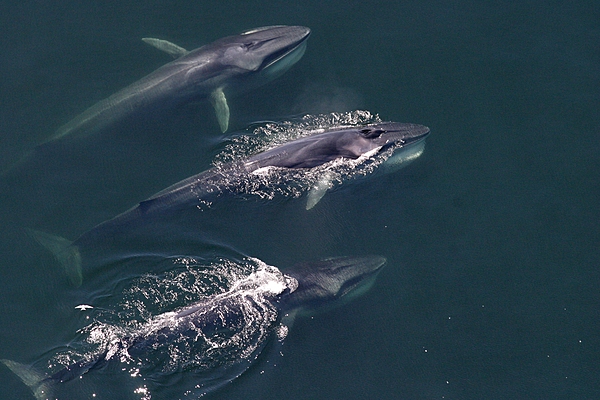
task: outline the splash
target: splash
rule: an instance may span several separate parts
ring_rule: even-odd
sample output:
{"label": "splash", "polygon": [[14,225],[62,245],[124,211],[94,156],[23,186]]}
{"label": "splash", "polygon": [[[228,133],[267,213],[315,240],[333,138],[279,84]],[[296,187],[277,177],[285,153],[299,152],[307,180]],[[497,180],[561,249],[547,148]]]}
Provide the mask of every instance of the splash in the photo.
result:
{"label": "splash", "polygon": [[[199,263],[194,258],[180,258],[174,261],[176,268],[160,275],[148,275],[138,278],[123,291],[122,300],[117,308],[112,310],[96,308],[94,321],[78,332],[82,338],[78,346],[55,355],[47,365],[52,372],[71,368],[72,364],[94,366],[111,362],[121,363],[130,376],[148,382],[166,382],[182,373],[193,374],[194,394],[203,394],[230,381],[241,374],[258,356],[269,338],[279,333],[276,298],[286,290],[293,291],[297,286],[296,280],[281,273],[277,268],[251,258],[241,262],[222,259],[207,265]],[[189,305],[180,308],[181,302]]]}
{"label": "splash", "polygon": [[253,129],[251,135],[244,135],[233,137],[223,151],[215,157],[213,164],[217,166],[245,159],[253,155],[298,139],[320,133],[330,129],[360,126],[382,122],[379,116],[364,110],[357,110],[351,112],[310,115],[306,115],[299,118],[286,121],[264,123]]}
{"label": "splash", "polygon": [[297,119],[286,121],[265,123],[254,128],[252,134],[233,137],[222,152],[216,157],[213,163],[217,172],[222,172],[219,176],[222,191],[230,191],[240,195],[248,195],[270,200],[278,196],[296,198],[300,197],[312,188],[323,184],[323,177],[327,176],[327,183],[329,190],[349,180],[368,175],[392,155],[395,149],[391,148],[375,155],[364,156],[355,160],[340,158],[316,167],[307,169],[293,169],[273,167],[262,168],[250,174],[239,174],[229,173],[232,164],[239,163],[251,156],[297,139],[324,132],[333,129],[361,126],[382,122],[378,115],[374,115],[367,111],[358,110],[354,112],[307,115]]}

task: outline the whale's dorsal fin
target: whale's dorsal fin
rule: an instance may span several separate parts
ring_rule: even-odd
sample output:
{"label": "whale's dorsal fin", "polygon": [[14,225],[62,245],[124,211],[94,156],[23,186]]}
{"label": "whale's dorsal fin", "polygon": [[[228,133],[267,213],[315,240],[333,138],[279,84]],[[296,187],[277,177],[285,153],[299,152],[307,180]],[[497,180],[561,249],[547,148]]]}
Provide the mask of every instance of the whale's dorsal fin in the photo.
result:
{"label": "whale's dorsal fin", "polygon": [[215,110],[218,121],[221,129],[223,133],[227,131],[229,122],[230,113],[226,97],[222,89],[223,88],[217,88],[211,95],[211,102]]}
{"label": "whale's dorsal fin", "polygon": [[143,214],[147,213],[147,212],[154,202],[154,200],[156,199],[153,198],[149,199],[139,202],[138,207],[139,208],[141,213]]}
{"label": "whale's dorsal fin", "polygon": [[178,58],[185,55],[189,53],[189,51],[171,42],[165,40],[154,38],[142,38],[142,41],[160,50],[165,52],[170,55],[174,58]]}
{"label": "whale's dorsal fin", "polygon": [[311,188],[309,191],[307,198],[306,210],[309,210],[315,206],[322,198],[326,194],[327,190],[332,189],[333,185],[334,174],[330,172],[325,172],[319,179]]}

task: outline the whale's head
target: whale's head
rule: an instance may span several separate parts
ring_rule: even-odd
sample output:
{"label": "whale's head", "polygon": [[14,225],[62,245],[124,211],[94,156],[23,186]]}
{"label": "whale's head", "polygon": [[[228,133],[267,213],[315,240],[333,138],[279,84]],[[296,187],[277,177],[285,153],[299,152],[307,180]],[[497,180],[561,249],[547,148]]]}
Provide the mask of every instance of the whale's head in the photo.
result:
{"label": "whale's head", "polygon": [[250,30],[237,35],[225,37],[210,45],[221,50],[221,55],[219,62],[223,65],[260,75],[265,80],[271,80],[281,75],[299,60],[304,54],[307,40],[310,34],[310,29],[302,26],[269,26]]}
{"label": "whale's head", "polygon": [[384,153],[387,155],[384,165],[398,165],[418,157],[424,149],[424,140],[429,133],[429,128],[423,125],[404,123],[389,122],[357,127],[337,128],[289,142],[251,157],[246,163],[246,167],[252,170],[263,167],[272,166],[290,168],[312,168],[340,158],[351,159],[368,159]]}
{"label": "whale's head", "polygon": [[431,130],[427,127],[422,125],[409,123],[386,122],[358,128],[356,133],[361,139],[356,139],[357,147],[354,151],[357,154],[363,154],[375,149],[384,150],[391,147],[396,149],[409,147],[424,142],[424,140],[429,134]]}
{"label": "whale's head", "polygon": [[430,134],[430,129],[423,125],[408,123],[387,122],[367,126],[358,129],[357,133],[361,139],[355,139],[352,151],[359,157],[366,157],[384,152],[392,152],[383,164],[384,172],[390,172],[402,167],[422,154],[425,144],[425,138]]}
{"label": "whale's head", "polygon": [[306,311],[311,312],[344,304],[369,290],[374,282],[377,275],[386,263],[386,258],[379,256],[364,256],[362,257],[339,257],[326,259],[318,262],[301,264],[284,271],[286,275],[295,279],[298,283],[297,287],[282,300],[289,308],[296,308]]}

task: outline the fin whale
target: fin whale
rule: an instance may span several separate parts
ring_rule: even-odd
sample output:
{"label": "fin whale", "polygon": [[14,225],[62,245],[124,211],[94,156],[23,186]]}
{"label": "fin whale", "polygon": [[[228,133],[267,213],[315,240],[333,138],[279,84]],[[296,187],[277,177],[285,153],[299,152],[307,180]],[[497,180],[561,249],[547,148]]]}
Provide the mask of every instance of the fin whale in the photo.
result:
{"label": "fin whale", "polygon": [[229,108],[227,102],[227,96],[259,86],[281,75],[301,58],[305,50],[307,38],[310,34],[310,29],[302,26],[268,26],[254,29],[240,34],[223,38],[194,50],[188,51],[179,46],[168,41],[154,38],[142,38],[143,41],[175,57],[175,60],[159,68],[145,77],[97,103],[61,127],[46,142],[57,140],[78,132],[90,132],[110,125],[133,114],[167,108],[172,108],[180,104],[205,99],[210,100],[214,107],[221,130],[225,133],[229,124]]}
{"label": "fin whale", "polygon": [[[48,399],[54,386],[80,377],[111,362],[116,363],[124,359],[145,359],[148,353],[164,350],[160,345],[183,340],[190,341],[205,340],[216,345],[220,343],[236,343],[226,358],[226,364],[199,368],[204,369],[220,368],[228,370],[217,379],[211,374],[211,380],[196,386],[202,392],[194,395],[203,395],[228,383],[243,373],[259,355],[270,336],[276,333],[280,341],[284,339],[296,316],[311,315],[342,305],[363,294],[372,286],[376,277],[386,263],[386,258],[378,256],[336,257],[316,262],[300,264],[283,271],[254,259],[259,266],[257,270],[235,284],[227,291],[208,297],[203,300],[177,310],[157,315],[128,334],[112,339],[106,346],[55,372],[43,373],[29,366],[10,360],[0,360],[29,386],[37,399]],[[248,328],[258,319],[261,324],[255,328]],[[246,320],[250,314],[252,321]]]}
{"label": "fin whale", "polygon": [[133,117],[150,115],[160,110],[175,109],[178,105],[207,100],[213,105],[221,131],[228,131],[230,111],[227,99],[239,93],[249,91],[270,81],[281,75],[303,57],[310,32],[309,28],[301,26],[266,26],[224,38],[190,51],[165,40],[154,38],[142,38],[144,42],[176,58],[148,75],[93,105],[59,128],[52,135],[1,172],[0,176],[6,176],[31,158],[41,147],[68,137],[83,137],[111,127]]}
{"label": "fin whale", "polygon": [[[202,201],[208,201],[222,193],[238,193],[243,191],[245,186],[239,182],[246,182],[258,179],[262,172],[271,168],[309,170],[340,159],[365,160],[387,154],[387,158],[383,163],[381,169],[385,172],[391,172],[411,161],[422,153],[430,129],[423,125],[404,123],[389,122],[357,127],[334,128],[327,131],[292,141],[255,155],[242,162],[235,162],[210,169],[181,181],[157,193],[121,214],[100,224],[83,234],[71,244],[68,240],[33,230],[29,230],[30,234],[42,245],[53,253],[75,285],[80,285],[82,281],[82,259],[79,249],[99,239],[111,237],[115,232],[121,232],[129,226],[133,226],[181,209],[199,206]],[[306,210],[313,208],[333,185],[333,174],[325,169],[316,183],[308,192]]]}

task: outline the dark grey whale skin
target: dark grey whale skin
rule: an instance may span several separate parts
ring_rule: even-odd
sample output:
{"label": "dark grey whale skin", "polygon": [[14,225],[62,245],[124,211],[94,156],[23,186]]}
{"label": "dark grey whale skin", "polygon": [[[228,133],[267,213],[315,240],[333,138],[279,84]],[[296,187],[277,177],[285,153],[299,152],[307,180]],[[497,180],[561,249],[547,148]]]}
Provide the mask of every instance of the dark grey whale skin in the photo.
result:
{"label": "dark grey whale skin", "polygon": [[83,136],[111,126],[134,115],[147,115],[158,110],[171,109],[180,104],[207,99],[218,89],[229,95],[246,91],[270,81],[285,72],[301,55],[293,52],[297,49],[303,51],[311,29],[300,26],[273,26],[260,28],[242,34],[225,37],[189,52],[157,69],[148,75],[92,106],[61,127],[45,143],[51,142],[75,134]]}
{"label": "dark grey whale skin", "polygon": [[[292,141],[255,155],[245,160],[215,167],[181,181],[159,192],[128,210],[96,226],[83,234],[72,243],[62,238],[33,230],[29,231],[35,239],[52,253],[62,266],[73,283],[77,286],[82,284],[83,276],[82,259],[91,260],[86,262],[86,268],[94,269],[96,264],[102,265],[109,261],[103,257],[119,259],[119,253],[114,251],[112,244],[118,245],[124,236],[129,250],[132,245],[132,232],[138,232],[143,236],[154,231],[161,232],[165,227],[161,225],[177,212],[198,207],[204,202],[213,202],[220,194],[244,192],[245,184],[261,178],[258,173],[260,169],[272,167],[293,170],[314,168],[336,159],[356,159],[362,156],[374,156],[391,148],[393,152],[388,161],[399,154],[408,153],[422,143],[429,134],[429,128],[422,125],[403,123],[387,122],[359,127],[334,128],[324,132]],[[98,262],[91,261],[97,255],[101,255]],[[178,229],[169,225],[168,229]]]}
{"label": "dark grey whale skin", "polygon": [[[278,311],[279,316],[278,321],[291,325],[298,310],[312,313],[342,305],[368,290],[379,272],[386,265],[386,258],[379,256],[363,256],[359,257],[335,257],[315,262],[299,264],[284,271],[288,285],[281,293],[271,296],[267,299]],[[125,349],[130,356],[137,357],[153,351],[157,346],[184,337],[195,340],[199,331],[208,336],[213,334],[239,330],[243,319],[242,305],[238,303],[239,298],[226,296],[216,300],[209,298],[179,310],[175,313],[173,325],[160,328],[150,334],[146,333],[138,336],[122,337],[116,345],[119,351]],[[90,371],[101,368],[114,359],[107,355],[110,351],[115,352],[115,347],[96,354],[94,357],[73,364],[36,383],[34,389],[41,387],[48,387],[77,378]],[[225,384],[236,377],[249,367],[250,363],[245,363],[243,367],[229,379],[220,383],[212,389]]]}
{"label": "dark grey whale skin", "polygon": [[355,159],[379,147],[383,152],[389,145],[401,149],[425,139],[429,132],[429,128],[415,124],[389,122],[361,127],[335,129],[289,142],[274,148],[255,155],[244,161],[217,168],[213,168],[183,180],[159,192],[125,212],[96,226],[72,243],[77,246],[96,236],[103,236],[102,232],[110,232],[135,221],[150,218],[161,213],[198,205],[199,199],[206,199],[212,195],[227,191],[235,192],[236,188],[227,182],[239,182],[231,176],[250,176],[260,168],[272,167],[287,168],[313,168],[339,158]]}

